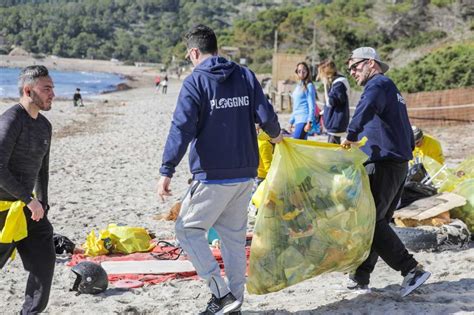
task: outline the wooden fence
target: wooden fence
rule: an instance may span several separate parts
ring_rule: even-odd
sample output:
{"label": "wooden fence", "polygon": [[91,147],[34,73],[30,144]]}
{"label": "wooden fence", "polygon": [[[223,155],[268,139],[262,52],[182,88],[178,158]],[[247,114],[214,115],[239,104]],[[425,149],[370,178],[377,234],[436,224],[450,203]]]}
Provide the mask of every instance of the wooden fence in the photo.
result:
{"label": "wooden fence", "polygon": [[474,123],[474,87],[437,91],[402,94],[406,101],[411,124],[419,126],[438,126],[443,125],[466,124]]}

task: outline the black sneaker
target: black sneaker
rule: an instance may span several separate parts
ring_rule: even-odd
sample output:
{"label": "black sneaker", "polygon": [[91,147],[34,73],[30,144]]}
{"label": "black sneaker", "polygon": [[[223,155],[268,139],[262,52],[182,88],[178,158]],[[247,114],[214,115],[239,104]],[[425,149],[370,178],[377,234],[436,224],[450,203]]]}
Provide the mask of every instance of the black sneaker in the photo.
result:
{"label": "black sneaker", "polygon": [[206,310],[199,315],[225,314],[229,314],[232,312],[240,310],[240,308],[242,303],[234,297],[232,293],[228,293],[228,294],[221,298],[217,298],[214,294],[211,298],[208,303]]}
{"label": "black sneaker", "polygon": [[431,273],[424,270],[422,266],[418,265],[414,268],[405,276],[403,281],[401,285],[400,293],[401,297],[405,297],[420,286],[430,277]]}

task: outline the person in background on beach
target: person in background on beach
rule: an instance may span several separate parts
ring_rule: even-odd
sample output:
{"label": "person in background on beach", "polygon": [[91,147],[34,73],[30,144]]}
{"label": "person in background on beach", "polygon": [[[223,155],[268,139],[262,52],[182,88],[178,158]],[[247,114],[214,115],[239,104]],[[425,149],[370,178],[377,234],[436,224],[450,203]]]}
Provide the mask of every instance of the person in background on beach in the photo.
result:
{"label": "person in background on beach", "polygon": [[[217,55],[218,51],[216,35],[212,29],[203,25],[197,25],[187,32],[185,36],[187,56],[195,67],[193,71],[184,81],[179,96],[164,151],[158,186],[158,195],[163,199],[171,194],[170,186],[171,178],[190,144],[189,158],[193,181],[183,201],[181,211],[176,222],[176,237],[193,264],[199,276],[206,281],[212,294],[206,309],[202,314],[209,314],[238,312],[243,301],[246,269],[246,251],[247,207],[251,197],[251,191],[259,162],[255,126],[256,122],[277,144],[282,140],[278,119],[271,104],[266,99],[262,89],[253,72]],[[219,266],[210,250],[206,234],[212,226],[221,237],[222,251],[228,283],[223,279]]]}
{"label": "person in background on beach", "polygon": [[389,66],[381,60],[375,49],[368,47],[362,47],[354,50],[348,60],[348,70],[359,86],[364,86],[364,90],[347,129],[347,138],[342,142],[342,147],[349,147],[365,136],[369,141],[360,149],[367,154],[369,158],[364,164],[369,177],[370,185],[376,208],[376,218],[375,229],[372,247],[369,256],[356,270],[350,277],[348,288],[359,290],[369,290],[368,286],[371,272],[373,271],[379,256],[394,270],[400,271],[404,278],[401,286],[400,293],[403,298],[425,282],[431,276],[409,253],[402,242],[389,224],[402,193],[408,169],[408,163],[412,158],[412,151],[414,147],[414,138],[407,112],[405,100],[393,82],[383,74],[388,71]]}
{"label": "person in background on beach", "polygon": [[412,155],[416,158],[427,156],[433,159],[439,163],[443,165],[445,162],[445,160],[440,142],[432,136],[423,133],[421,129],[413,125],[413,130],[415,141],[415,148]]}
{"label": "person in background on beach", "polygon": [[73,98],[74,107],[78,106],[80,103],[80,106],[84,106],[81,94],[80,93],[80,88],[76,88],[76,92],[74,93]]}
{"label": "person in background on beach", "polygon": [[341,144],[341,136],[345,135],[346,130],[349,122],[349,82],[345,77],[337,73],[337,69],[335,63],[331,60],[325,60],[319,64],[317,80],[321,80],[324,86],[325,99],[326,103],[324,106],[323,114],[325,127],[328,134],[328,143]]}
{"label": "person in background on beach", "polygon": [[155,77],[155,88],[158,94],[160,90],[161,77],[159,75]]}
{"label": "person in background on beach", "polygon": [[[29,273],[25,294],[25,300],[20,314],[36,314],[41,312],[46,308],[49,298],[56,258],[53,240],[53,228],[47,217],[49,207],[48,202],[49,157],[52,129],[51,124],[39,111],[50,111],[54,95],[54,85],[46,67],[39,65],[25,67],[21,72],[18,83],[20,96],[19,103],[6,110],[0,117],[0,227],[2,231],[0,243],[3,247],[8,245],[4,238],[12,223],[15,224],[13,239],[10,243],[18,250],[24,267]],[[12,221],[8,218],[17,216],[18,220]]]}
{"label": "person in background on beach", "polygon": [[167,74],[164,78],[162,85],[162,94],[167,94],[168,80]]}
{"label": "person in background on beach", "polygon": [[299,81],[295,89],[292,94],[293,110],[290,120],[291,130],[293,130],[293,138],[298,139],[307,139],[308,133],[312,128],[312,124],[314,119],[314,112],[316,101],[316,93],[315,88],[311,80],[311,75],[309,67],[304,61],[297,64],[295,72]]}

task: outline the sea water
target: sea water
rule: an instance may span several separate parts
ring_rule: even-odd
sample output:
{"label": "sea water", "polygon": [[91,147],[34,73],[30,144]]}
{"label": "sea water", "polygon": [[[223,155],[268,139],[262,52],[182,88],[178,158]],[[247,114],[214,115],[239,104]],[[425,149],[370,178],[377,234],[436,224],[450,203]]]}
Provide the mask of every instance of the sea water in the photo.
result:
{"label": "sea water", "polygon": [[[94,72],[87,72],[59,71],[51,70],[50,73],[55,86],[54,91],[57,97],[62,97],[71,98],[75,92],[76,88],[80,88],[80,92],[83,97],[87,97],[87,96],[115,90],[118,84],[125,82],[125,78],[117,74]],[[17,85],[18,81],[18,77],[21,70],[20,68],[6,68],[0,67],[0,98],[12,97],[13,98],[18,98],[19,94]]]}

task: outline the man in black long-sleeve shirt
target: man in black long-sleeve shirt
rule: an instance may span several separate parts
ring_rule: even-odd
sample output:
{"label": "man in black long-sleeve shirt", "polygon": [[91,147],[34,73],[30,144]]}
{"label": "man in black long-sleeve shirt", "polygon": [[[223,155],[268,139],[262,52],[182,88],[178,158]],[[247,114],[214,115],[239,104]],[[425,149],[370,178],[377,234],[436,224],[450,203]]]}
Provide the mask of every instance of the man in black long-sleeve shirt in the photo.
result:
{"label": "man in black long-sleeve shirt", "polygon": [[[52,131],[51,124],[39,111],[50,111],[54,93],[54,85],[47,69],[43,66],[30,66],[23,69],[20,74],[19,83],[20,102],[7,110],[0,117],[0,201],[12,202],[21,201],[24,205],[23,212],[26,219],[27,237],[10,243],[0,243],[0,252],[11,251],[16,247],[20,255],[25,269],[30,272],[27,284],[24,303],[20,314],[36,314],[43,311],[47,306],[55,265],[55,252],[52,235],[54,231],[47,217],[48,205],[49,156]],[[9,224],[7,217],[9,211],[0,211],[0,229]]]}

